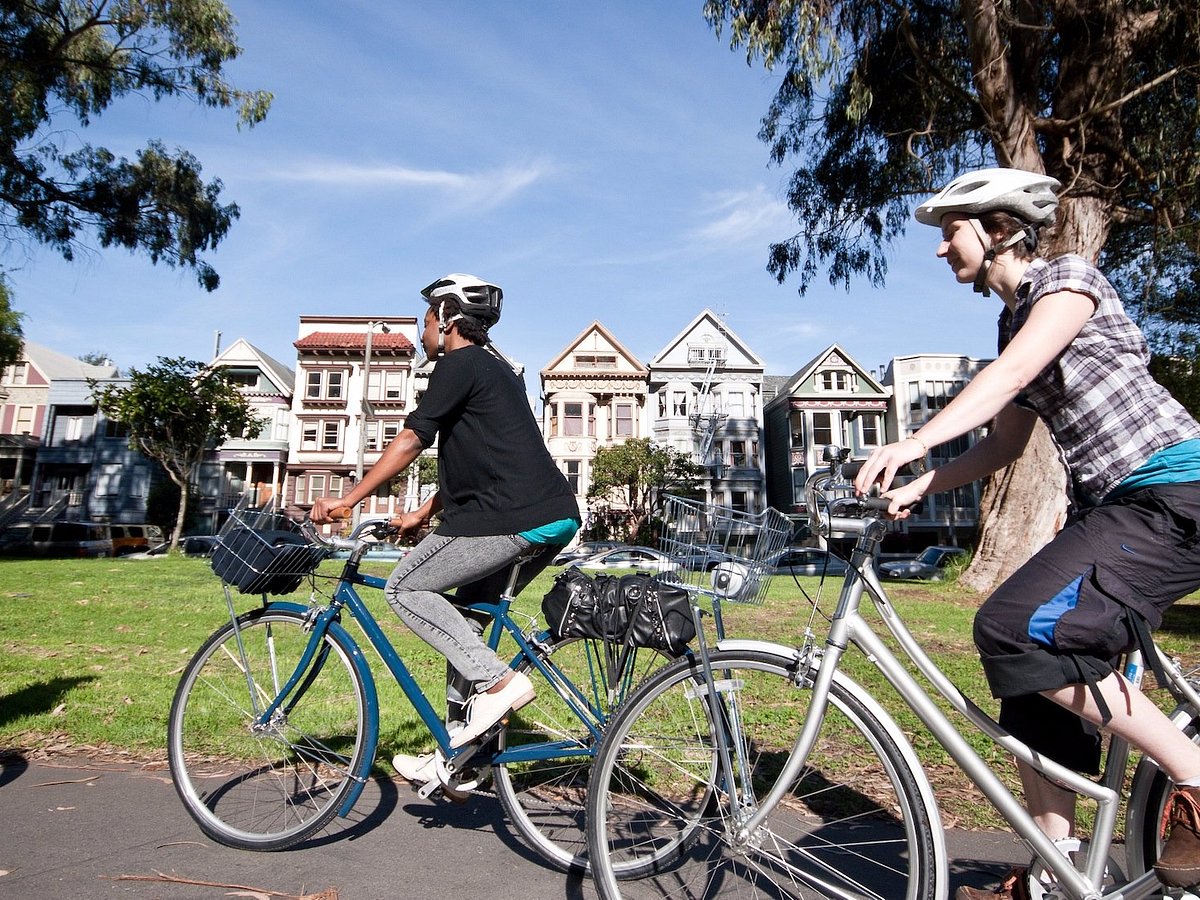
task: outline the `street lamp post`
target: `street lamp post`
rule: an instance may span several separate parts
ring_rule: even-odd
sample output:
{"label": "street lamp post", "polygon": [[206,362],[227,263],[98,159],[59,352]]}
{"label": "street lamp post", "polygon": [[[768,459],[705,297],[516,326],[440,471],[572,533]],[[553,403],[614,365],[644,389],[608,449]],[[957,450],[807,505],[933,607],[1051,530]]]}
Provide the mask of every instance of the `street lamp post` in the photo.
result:
{"label": "street lamp post", "polygon": [[[385,323],[371,320],[367,325],[362,373],[362,387],[360,399],[360,423],[355,474],[357,484],[361,483],[364,473],[366,443],[368,434],[367,429],[368,417],[371,409],[368,397],[370,368],[374,330],[377,326],[383,334],[391,332]],[[356,527],[361,519],[361,504],[355,506],[353,513],[353,523]]]}

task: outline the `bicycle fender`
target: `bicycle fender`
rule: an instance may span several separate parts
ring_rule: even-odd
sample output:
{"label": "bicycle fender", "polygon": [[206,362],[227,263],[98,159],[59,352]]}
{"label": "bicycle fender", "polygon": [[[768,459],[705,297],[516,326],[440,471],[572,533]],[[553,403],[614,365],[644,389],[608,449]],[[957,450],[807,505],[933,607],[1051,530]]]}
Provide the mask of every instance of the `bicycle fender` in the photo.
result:
{"label": "bicycle fender", "polygon": [[717,649],[724,651],[735,651],[742,652],[746,651],[761,652],[796,660],[800,660],[800,651],[797,647],[767,641],[748,639],[724,639],[717,642]]}
{"label": "bicycle fender", "polygon": [[[366,697],[365,720],[364,752],[357,770],[351,773],[353,784],[338,811],[340,818],[348,816],[365,786],[376,754],[379,730],[379,707],[376,684],[367,660],[354,637],[337,621],[329,622],[328,631],[341,641],[344,647],[348,649],[351,661],[362,680]],[[283,610],[304,615],[310,611],[310,606],[287,601],[275,601],[268,605],[269,609]]]}

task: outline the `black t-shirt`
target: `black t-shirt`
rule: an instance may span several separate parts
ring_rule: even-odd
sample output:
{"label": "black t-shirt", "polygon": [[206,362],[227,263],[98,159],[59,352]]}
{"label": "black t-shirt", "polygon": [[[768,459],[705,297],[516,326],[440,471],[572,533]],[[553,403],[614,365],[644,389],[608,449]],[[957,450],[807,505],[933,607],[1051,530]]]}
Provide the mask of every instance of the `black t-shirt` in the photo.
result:
{"label": "black t-shirt", "polygon": [[520,380],[510,367],[484,348],[473,344],[448,353],[437,361],[424,396],[405,422],[427,448],[438,440],[438,473],[443,522],[437,532],[450,536],[476,536],[519,533],[568,517],[580,518],[579,508],[569,485],[546,448]]}

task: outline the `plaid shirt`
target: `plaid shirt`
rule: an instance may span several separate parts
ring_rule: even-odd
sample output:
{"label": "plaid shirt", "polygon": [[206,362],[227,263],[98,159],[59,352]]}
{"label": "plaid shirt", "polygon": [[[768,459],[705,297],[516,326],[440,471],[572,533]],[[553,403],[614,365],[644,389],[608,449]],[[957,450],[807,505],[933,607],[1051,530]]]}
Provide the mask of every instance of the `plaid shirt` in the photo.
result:
{"label": "plaid shirt", "polygon": [[1005,308],[999,319],[999,348],[1001,352],[1027,320],[1036,301],[1049,294],[1066,290],[1086,295],[1095,301],[1096,310],[1062,354],[1033,379],[1016,402],[1035,411],[1047,424],[1071,477],[1074,501],[1092,506],[1158,451],[1200,435],[1200,425],[1148,372],[1149,352],[1144,337],[1125,312],[1116,291],[1098,269],[1080,257],[1068,255],[1049,261],[1038,258],[1031,263],[1018,290],[1016,309]]}

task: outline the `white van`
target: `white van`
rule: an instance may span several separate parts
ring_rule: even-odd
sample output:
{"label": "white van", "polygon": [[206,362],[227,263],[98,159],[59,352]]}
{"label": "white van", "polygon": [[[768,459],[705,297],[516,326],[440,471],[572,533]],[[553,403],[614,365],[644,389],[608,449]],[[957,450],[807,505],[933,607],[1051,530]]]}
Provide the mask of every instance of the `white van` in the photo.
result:
{"label": "white van", "polygon": [[161,528],[157,525],[143,524],[112,524],[110,528],[113,547],[113,555],[122,556],[137,552],[144,552],[163,543],[164,539]]}

